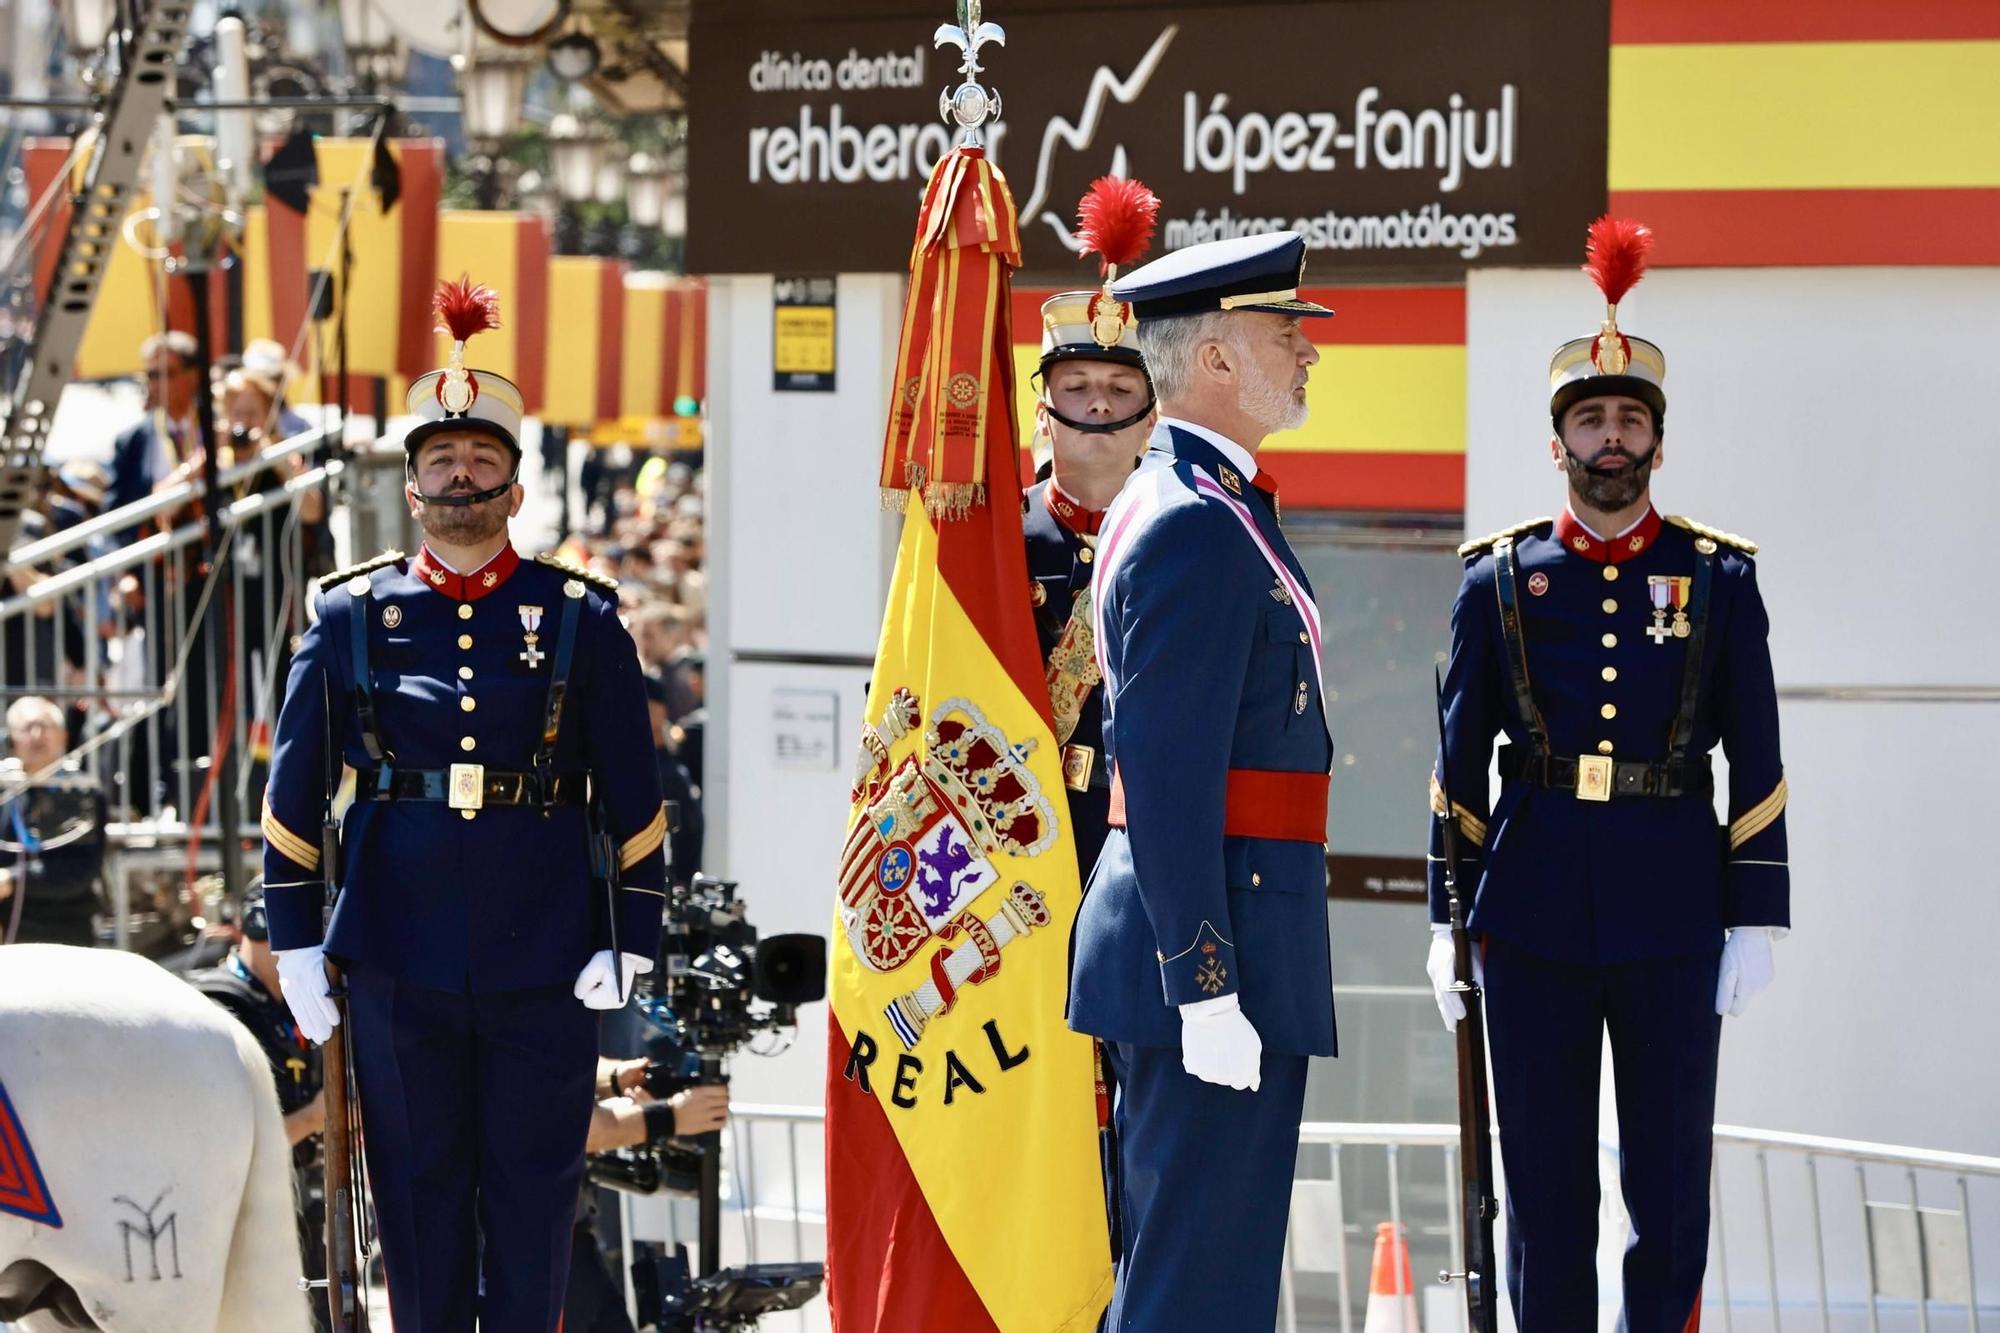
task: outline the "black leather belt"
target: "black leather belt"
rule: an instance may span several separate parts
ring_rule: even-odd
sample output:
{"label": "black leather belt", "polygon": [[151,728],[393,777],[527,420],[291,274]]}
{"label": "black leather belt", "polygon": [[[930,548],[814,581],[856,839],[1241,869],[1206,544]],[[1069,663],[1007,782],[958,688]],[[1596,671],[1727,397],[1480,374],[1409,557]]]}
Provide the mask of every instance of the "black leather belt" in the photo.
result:
{"label": "black leather belt", "polygon": [[[543,805],[543,781],[533,772],[490,770],[479,764],[456,764],[441,770],[395,768],[388,772],[386,784],[380,768],[366,768],[357,771],[356,799],[372,801],[419,801],[442,802],[456,809],[478,809],[488,805]],[[565,774],[548,779],[547,804],[584,805],[589,797],[584,774]]]}
{"label": "black leather belt", "polygon": [[1499,751],[1499,768],[1503,779],[1523,782],[1553,790],[1577,792],[1580,799],[1602,800],[1631,797],[1673,798],[1688,795],[1713,795],[1713,775],[1709,755],[1696,756],[1680,764],[1618,760],[1610,756],[1550,756],[1545,770],[1525,747],[1504,744]]}

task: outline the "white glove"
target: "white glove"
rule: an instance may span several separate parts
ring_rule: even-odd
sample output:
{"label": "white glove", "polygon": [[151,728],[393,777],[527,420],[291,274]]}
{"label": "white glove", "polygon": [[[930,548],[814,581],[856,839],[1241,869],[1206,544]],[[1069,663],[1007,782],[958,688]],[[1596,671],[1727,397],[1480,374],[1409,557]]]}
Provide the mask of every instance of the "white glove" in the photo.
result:
{"label": "white glove", "polygon": [[1257,1091],[1260,1085],[1261,1038],[1240,1008],[1239,996],[1233,994],[1178,1006],[1182,1017],[1183,1067],[1188,1073],[1204,1081],[1241,1090]]}
{"label": "white glove", "polygon": [[1722,951],[1715,1007],[1718,1015],[1741,1017],[1746,1011],[1751,1000],[1771,983],[1776,974],[1772,945],[1774,928],[1744,926],[1730,931]]}
{"label": "white glove", "polygon": [[[1426,971],[1433,985],[1435,999],[1446,1027],[1453,1032],[1466,1013],[1462,994],[1453,989],[1457,979],[1455,949],[1448,924],[1431,923],[1432,940],[1426,962]],[[1476,946],[1473,951],[1474,984],[1483,987],[1483,966]]]}
{"label": "white glove", "polygon": [[588,1007],[600,1010],[618,1009],[630,995],[634,978],[653,969],[653,960],[628,951],[619,955],[619,966],[615,966],[611,950],[600,950],[593,955],[581,971],[574,986],[574,995]]}
{"label": "white glove", "polygon": [[315,946],[282,951],[275,954],[283,996],[300,1031],[315,1044],[324,1044],[341,1021],[340,1014],[330,995],[330,987],[325,968],[323,946]]}

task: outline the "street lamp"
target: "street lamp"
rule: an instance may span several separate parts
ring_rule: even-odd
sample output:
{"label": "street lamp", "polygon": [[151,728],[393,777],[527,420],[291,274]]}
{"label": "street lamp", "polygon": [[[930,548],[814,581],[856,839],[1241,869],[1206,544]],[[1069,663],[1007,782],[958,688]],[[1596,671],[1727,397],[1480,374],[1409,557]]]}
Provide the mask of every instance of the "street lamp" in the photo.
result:
{"label": "street lamp", "polygon": [[560,197],[567,203],[579,204],[590,201],[597,194],[599,166],[610,137],[599,129],[584,127],[573,114],[564,112],[552,118],[547,132],[551,165]]}
{"label": "street lamp", "polygon": [[632,155],[626,166],[626,200],[628,217],[633,225],[643,228],[655,228],[660,225],[668,198],[668,174],[664,163],[651,154],[641,151]]}
{"label": "street lamp", "polygon": [[510,136],[519,127],[528,77],[538,62],[533,55],[507,51],[481,51],[462,67],[460,80],[464,130],[468,138],[493,143]]}
{"label": "street lamp", "polygon": [[602,156],[596,168],[593,195],[596,203],[607,207],[618,204],[623,198],[625,191],[625,164],[614,156],[607,154]]}
{"label": "street lamp", "polygon": [[599,68],[602,58],[601,47],[588,32],[573,29],[550,42],[547,51],[547,64],[552,73],[560,80],[571,83],[587,78]]}
{"label": "street lamp", "polygon": [[681,181],[682,188],[672,190],[665,203],[661,223],[662,235],[670,242],[680,242],[685,240],[687,229],[687,215],[685,191],[685,177]]}
{"label": "street lamp", "polygon": [[117,21],[119,8],[117,0],[62,0],[61,19],[72,51],[80,53],[96,53],[104,48]]}

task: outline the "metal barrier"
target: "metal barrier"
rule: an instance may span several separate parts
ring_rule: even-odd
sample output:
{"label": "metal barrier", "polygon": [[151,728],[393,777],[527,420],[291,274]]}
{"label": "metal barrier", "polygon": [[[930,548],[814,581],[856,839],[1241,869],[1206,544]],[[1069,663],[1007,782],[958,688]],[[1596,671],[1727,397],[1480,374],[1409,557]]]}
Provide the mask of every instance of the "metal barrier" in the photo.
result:
{"label": "metal barrier", "polygon": [[[1980,1333],[1976,1272],[1980,1235],[1974,1227],[1974,1195],[1981,1194],[1982,1217],[2000,1210],[2000,1159],[1717,1124],[1711,1253],[1703,1300],[1709,1327],[1783,1330],[1930,1330],[1935,1307]],[[1353,1333],[1366,1306],[1368,1250],[1375,1227],[1355,1222],[1360,1194],[1377,1197],[1373,1184],[1386,1183],[1387,1219],[1406,1232],[1412,1247],[1448,1259],[1459,1255],[1457,1125],[1305,1122],[1282,1280],[1280,1327],[1287,1333],[1320,1330]],[[732,1106],[725,1185],[724,1261],[810,1261],[824,1258],[823,1112],[820,1108],[739,1103]],[[1616,1261],[1624,1246],[1626,1223],[1617,1189],[1616,1147],[1602,1144],[1604,1188],[1599,1231],[1600,1301],[1617,1303]],[[1462,1293],[1433,1283],[1439,1264],[1419,1264],[1412,1255],[1418,1297],[1427,1296],[1427,1333],[1464,1328]],[[825,1328],[823,1302],[814,1302],[789,1327]],[[1301,1287],[1315,1273],[1329,1289],[1316,1301]],[[1773,1177],[1772,1157],[1794,1162],[1793,1175]],[[683,1219],[675,1239],[691,1240],[693,1227]],[[1752,1268],[1761,1272],[1761,1284],[1745,1281]],[[1316,1156],[1327,1169],[1309,1175]]]}
{"label": "metal barrier", "polygon": [[[2000,1158],[1718,1125],[1712,1188],[1712,1255],[1708,1279],[1725,1333],[1745,1311],[1737,1296],[1761,1298],[1765,1315],[1753,1327],[1831,1329],[1857,1327],[1864,1309],[1868,1333],[1887,1327],[1930,1330],[1933,1304],[1945,1307],[1974,1333],[1982,1326],[1977,1283],[1978,1238],[1972,1204],[1976,1187],[1989,1214],[2000,1207]],[[1748,1246],[1738,1246],[1738,1273],[1742,1275],[1741,1249],[1754,1250],[1761,1286],[1731,1280],[1731,1233],[1750,1233]],[[1789,1161],[1797,1193],[1773,1195],[1772,1158]]]}
{"label": "metal barrier", "polygon": [[[328,442],[318,429],[283,442],[219,473],[218,485],[233,496],[218,512],[218,547],[213,567],[203,569],[205,526],[198,518],[169,527],[190,504],[205,499],[206,486],[192,480],[8,552],[8,595],[0,603],[0,704],[39,694],[67,708],[71,725],[69,756],[109,794],[113,811],[135,815],[137,823],[114,820],[114,829],[172,854],[202,851],[218,860],[215,741],[222,736],[241,754],[252,758],[275,718],[294,636],[304,629],[310,554],[321,566],[332,566],[329,484],[345,467],[338,459],[311,466],[310,457]],[[258,763],[244,762],[236,768],[236,809],[248,811],[238,832],[255,836],[255,801],[264,780]],[[213,622],[222,627],[227,647],[221,662],[211,662],[204,629]],[[0,802],[8,801],[30,784],[26,775],[0,781]],[[117,917],[118,943],[125,944],[126,913]],[[309,503],[321,511],[314,520],[303,517]],[[112,874],[114,899],[126,887]]]}

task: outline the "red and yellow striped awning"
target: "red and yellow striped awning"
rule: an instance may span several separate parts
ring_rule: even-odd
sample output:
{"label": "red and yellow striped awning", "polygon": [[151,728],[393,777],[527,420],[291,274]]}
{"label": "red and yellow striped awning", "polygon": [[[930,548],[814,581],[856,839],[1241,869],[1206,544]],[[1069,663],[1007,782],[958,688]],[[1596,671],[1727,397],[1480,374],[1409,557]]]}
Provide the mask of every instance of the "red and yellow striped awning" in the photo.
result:
{"label": "red and yellow striped awning", "polygon": [[652,272],[634,272],[625,276],[620,401],[623,418],[642,421],[674,417],[677,398],[705,399],[706,339],[706,281]]}
{"label": "red and yellow striped awning", "polygon": [[[1465,292],[1459,287],[1307,289],[1300,294],[1337,310],[1336,318],[1303,323],[1322,355],[1307,384],[1311,415],[1305,428],[1271,437],[1258,457],[1277,480],[1288,508],[1384,511],[1449,512],[1463,508],[1466,429]],[[1031,431],[1035,390],[1029,380],[1039,361],[1040,303],[1055,292],[1016,290],[1013,311],[1018,418]]]}
{"label": "red and yellow striped awning", "polygon": [[541,416],[545,423],[583,429],[620,418],[623,351],[625,266],[621,261],[598,257],[560,256],[549,261],[548,370]]}
{"label": "red and yellow striped awning", "polygon": [[[355,376],[418,374],[429,367],[428,311],[408,306],[403,293],[434,270],[443,151],[440,140],[392,140],[389,148],[401,167],[401,198],[386,216],[368,181],[371,159],[366,140],[322,139],[315,142],[320,178],[304,216],[273,200],[247,208],[234,277],[218,269],[210,274],[211,344],[218,353],[227,348],[229,282],[241,281],[243,341],[268,336],[295,350],[294,360],[310,367],[315,341],[305,331],[312,268],[332,270],[336,307],[340,300],[338,239],[342,189],[352,191],[356,201],[351,235],[353,311],[348,330],[349,370]],[[138,374],[140,342],[162,328],[192,330],[192,307],[183,278],[162,282],[158,267],[120,237],[112,253],[74,367],[78,379]],[[36,140],[26,146],[24,165],[29,197],[36,200],[49,188],[68,157],[68,140]],[[69,214],[68,199],[60,198],[38,240],[38,286],[44,284]],[[130,213],[151,207],[149,194],[132,196]]]}
{"label": "red and yellow striped awning", "polygon": [[1986,0],[1774,0],[1613,0],[1611,29],[1608,185],[1612,211],[1645,219],[1657,233],[1654,263],[1673,265],[1991,264],[2000,261],[2000,4]]}
{"label": "red and yellow striped awning", "polygon": [[[440,218],[435,280],[455,280],[465,275],[494,289],[500,300],[500,327],[481,333],[468,346],[469,363],[509,378],[520,387],[528,414],[540,413],[545,400],[550,324],[549,282],[551,241],[547,219],[532,213],[451,210]],[[429,300],[436,281],[422,285],[419,301],[404,297],[423,316],[426,333],[424,371],[446,364],[452,340],[435,331]]]}

